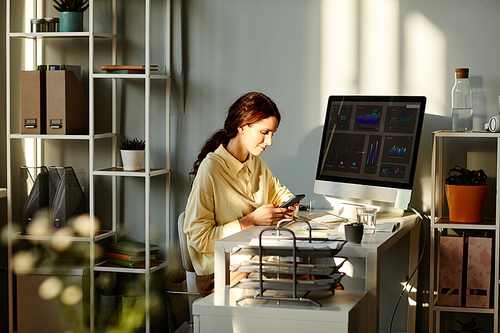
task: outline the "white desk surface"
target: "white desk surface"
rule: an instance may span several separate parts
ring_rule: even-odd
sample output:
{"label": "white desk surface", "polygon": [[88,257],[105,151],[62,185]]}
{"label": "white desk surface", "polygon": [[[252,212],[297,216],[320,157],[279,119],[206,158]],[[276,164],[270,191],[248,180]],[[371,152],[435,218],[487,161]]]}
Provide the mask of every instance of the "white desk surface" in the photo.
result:
{"label": "white desk surface", "polygon": [[0,188],[0,198],[3,198],[7,196],[7,189],[5,188]]}
{"label": "white desk surface", "polygon": [[[245,299],[237,304],[236,300],[245,295],[256,295],[256,291],[236,288],[231,288],[227,286],[206,297],[196,300],[193,304],[193,315],[195,326],[195,332],[216,332],[228,331],[236,327],[246,332],[273,332],[293,330],[299,332],[312,330],[318,332],[325,328],[329,331],[347,332],[347,327],[366,325],[366,319],[367,293],[363,291],[337,291],[333,294],[328,293],[310,294],[306,296],[319,302],[323,305],[319,307],[308,302],[288,301],[281,301],[279,305],[274,300],[252,299]],[[288,292],[276,292],[280,297]],[[355,330],[364,333],[367,328]],[[252,325],[244,325],[249,322]]]}
{"label": "white desk surface", "polygon": [[[395,232],[383,231],[378,231],[373,234],[364,234],[361,244],[346,243],[343,248],[338,254],[342,256],[362,258],[366,258],[369,252],[384,252],[401,238],[414,227],[418,217],[416,214],[407,214],[406,216],[381,220],[377,220],[377,224],[386,223],[400,223],[399,228]],[[235,234],[222,239],[216,242],[216,247],[222,246],[225,253],[230,253],[233,248],[243,244],[247,244],[254,237],[258,236],[261,230],[266,227],[256,226],[244,230]],[[338,236],[344,239],[344,233],[338,230],[340,225],[335,223],[334,227],[326,232],[330,235]],[[298,224],[295,226],[288,226],[292,229],[299,229],[305,224]]]}

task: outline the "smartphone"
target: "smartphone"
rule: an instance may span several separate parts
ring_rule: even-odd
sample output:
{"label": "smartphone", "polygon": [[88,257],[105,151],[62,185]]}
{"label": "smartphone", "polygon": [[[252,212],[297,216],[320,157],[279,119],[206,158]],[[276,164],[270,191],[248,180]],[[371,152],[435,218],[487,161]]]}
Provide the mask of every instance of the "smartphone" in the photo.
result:
{"label": "smartphone", "polygon": [[290,206],[294,206],[294,205],[302,200],[305,196],[305,194],[297,194],[299,195],[295,195],[288,200],[279,207],[282,208],[286,208]]}

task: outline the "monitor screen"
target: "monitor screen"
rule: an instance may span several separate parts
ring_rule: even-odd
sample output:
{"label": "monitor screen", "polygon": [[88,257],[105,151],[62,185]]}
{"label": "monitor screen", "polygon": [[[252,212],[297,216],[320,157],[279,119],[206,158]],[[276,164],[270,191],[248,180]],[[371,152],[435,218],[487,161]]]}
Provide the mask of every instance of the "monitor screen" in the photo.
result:
{"label": "monitor screen", "polygon": [[[426,97],[420,96],[351,96],[329,96],[323,132],[316,176],[315,192],[318,193],[392,202],[396,200],[395,195],[370,194],[367,187],[408,190],[412,189],[426,101]],[[359,185],[364,186],[356,190],[352,188],[339,192],[334,186],[332,191],[317,184],[326,182]]]}

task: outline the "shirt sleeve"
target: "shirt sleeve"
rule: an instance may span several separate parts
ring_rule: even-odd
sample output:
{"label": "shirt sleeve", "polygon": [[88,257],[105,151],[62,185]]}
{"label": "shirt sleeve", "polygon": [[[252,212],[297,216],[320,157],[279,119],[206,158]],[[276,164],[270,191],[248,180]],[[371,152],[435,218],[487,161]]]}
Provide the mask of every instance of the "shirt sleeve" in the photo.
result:
{"label": "shirt sleeve", "polygon": [[212,253],[215,245],[215,241],[242,230],[238,220],[232,221],[223,225],[218,225],[215,220],[214,205],[214,200],[213,195],[204,190],[200,187],[193,190],[186,207],[186,213],[185,217],[184,230],[188,238],[188,243],[196,252],[204,254]]}

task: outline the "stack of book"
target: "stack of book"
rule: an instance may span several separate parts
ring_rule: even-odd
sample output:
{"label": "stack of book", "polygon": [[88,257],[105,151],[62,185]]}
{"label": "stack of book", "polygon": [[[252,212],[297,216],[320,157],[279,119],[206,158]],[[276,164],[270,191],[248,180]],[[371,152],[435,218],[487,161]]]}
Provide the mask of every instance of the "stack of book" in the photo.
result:
{"label": "stack of book", "polygon": [[[102,67],[101,65],[101,70],[105,70],[106,74],[145,74],[145,66],[143,65],[103,65]],[[158,65],[151,65],[150,67],[150,71],[158,71],[159,69]]]}
{"label": "stack of book", "polygon": [[150,252],[148,256],[146,256],[146,248],[144,243],[133,241],[120,241],[122,242],[113,243],[108,245],[105,254],[109,259],[108,261],[113,264],[131,268],[145,268],[147,257],[150,261],[150,267],[159,266],[159,261],[156,257],[159,251],[159,246],[154,244],[150,244]]}

